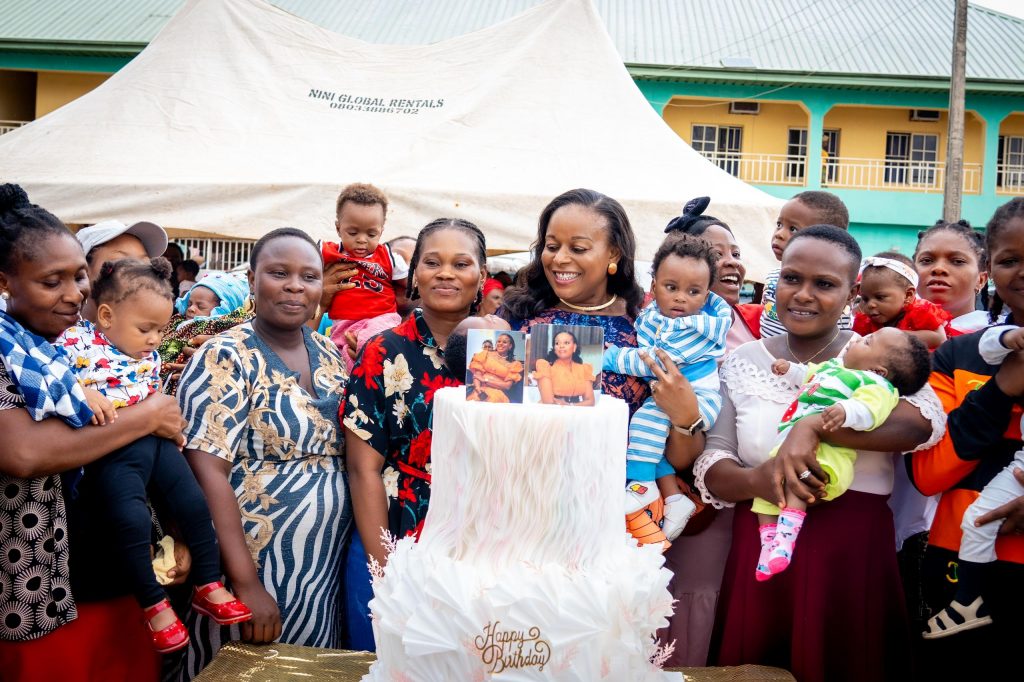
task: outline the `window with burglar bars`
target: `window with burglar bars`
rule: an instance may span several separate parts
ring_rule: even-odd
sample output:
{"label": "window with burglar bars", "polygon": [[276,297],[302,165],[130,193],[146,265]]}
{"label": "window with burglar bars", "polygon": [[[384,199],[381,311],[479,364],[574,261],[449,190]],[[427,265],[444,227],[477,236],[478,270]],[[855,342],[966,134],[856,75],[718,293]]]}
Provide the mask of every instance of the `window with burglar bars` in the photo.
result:
{"label": "window with burglar bars", "polygon": [[740,177],[740,155],[742,147],[742,127],[736,126],[720,126],[705,124],[693,124],[692,129],[691,146],[700,153],[724,170],[735,176]]}
{"label": "window with burglar bars", "polygon": [[218,270],[229,271],[248,262],[250,253],[255,242],[251,240],[231,239],[194,238],[172,239],[182,248],[187,259],[198,253],[203,259],[202,268],[208,270]]}

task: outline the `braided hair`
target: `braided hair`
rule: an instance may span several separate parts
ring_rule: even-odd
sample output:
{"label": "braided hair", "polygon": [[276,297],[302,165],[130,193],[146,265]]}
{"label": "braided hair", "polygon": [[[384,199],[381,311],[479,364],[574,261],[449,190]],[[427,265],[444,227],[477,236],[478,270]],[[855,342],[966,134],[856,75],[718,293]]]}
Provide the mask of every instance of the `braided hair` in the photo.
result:
{"label": "braided hair", "polygon": [[[971,224],[966,219],[961,219],[955,222],[948,222],[939,218],[935,224],[925,230],[919,231],[917,244],[914,251],[913,260],[916,268],[919,253],[922,245],[926,239],[939,232],[946,231],[958,236],[965,242],[969,249],[975,256],[979,272],[987,271],[989,266],[988,255],[983,235],[972,228]],[[983,305],[988,309],[988,290],[984,286],[980,293]]]}
{"label": "braided hair", "polygon": [[[986,226],[985,237],[985,243],[989,254],[993,253],[993,247],[1000,234],[1012,220],[1024,220],[1024,197],[1017,197],[1000,206],[995,212]],[[997,288],[988,309],[990,322],[995,323],[1004,306]]]}
{"label": "braided hair", "polygon": [[162,256],[147,260],[140,260],[128,258],[104,262],[100,269],[99,275],[93,285],[91,295],[96,304],[115,304],[123,301],[142,290],[147,290],[174,302],[174,296],[171,283],[172,267],[170,261]]}
{"label": "braided hair", "polygon": [[[476,257],[481,268],[486,267],[487,250],[485,237],[480,228],[468,220],[457,218],[438,218],[429,223],[421,229],[416,239],[416,244],[409,265],[410,276],[407,282],[407,296],[410,300],[419,298],[419,292],[412,275],[418,266],[422,252],[423,246],[427,238],[437,232],[449,229],[457,230],[474,238],[476,249]],[[476,295],[470,309],[470,315],[475,314],[482,300],[482,289],[478,288]]]}
{"label": "braided hair", "polygon": [[925,230],[919,231],[913,258],[915,264],[923,242],[934,234],[941,231],[948,231],[961,237],[967,244],[976,257],[978,262],[979,270],[984,271],[988,270],[988,260],[986,246],[983,236],[973,228],[967,220],[961,219],[955,222],[948,222],[940,219],[933,225]]}
{"label": "braided hair", "polygon": [[604,219],[608,232],[610,244],[620,251],[617,273],[607,275],[607,288],[609,293],[617,295],[626,302],[628,315],[636,318],[645,293],[636,281],[634,271],[635,266],[636,240],[626,212],[618,201],[596,191],[587,189],[575,189],[565,192],[554,199],[542,210],[538,223],[537,237],[532,246],[533,256],[530,263],[520,271],[513,286],[506,289],[503,301],[504,308],[515,318],[530,319],[546,309],[555,307],[559,301],[546,277],[541,259],[550,222],[554,214],[563,206],[576,205],[588,208]]}
{"label": "braided hair", "polygon": [[60,220],[51,213],[40,207],[31,203],[25,191],[18,184],[0,184],[0,271],[7,273],[13,272],[22,260],[31,260],[39,256],[38,249],[42,242],[53,236],[74,236]]}

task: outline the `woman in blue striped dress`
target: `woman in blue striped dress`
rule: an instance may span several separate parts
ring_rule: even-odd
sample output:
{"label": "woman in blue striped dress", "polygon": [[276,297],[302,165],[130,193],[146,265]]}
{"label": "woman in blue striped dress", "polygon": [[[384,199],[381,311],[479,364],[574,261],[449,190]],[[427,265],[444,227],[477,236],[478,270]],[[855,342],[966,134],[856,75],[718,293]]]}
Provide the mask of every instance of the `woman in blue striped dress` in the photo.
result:
{"label": "woman in blue striped dress", "polygon": [[257,643],[274,641],[314,647],[336,647],[339,643],[339,601],[342,594],[342,557],[352,520],[338,418],[341,389],[346,380],[345,366],[333,343],[305,327],[322,296],[322,271],[319,253],[311,239],[300,231],[284,227],[261,238],[251,253],[249,279],[255,306],[255,318],[211,339],[195,354],[183,372],[178,395],[187,424],[185,452],[209,502],[231,588],[254,610],[253,621],[224,629],[195,613],[190,620],[191,641],[184,674],[192,676],[205,666],[223,643],[235,638]]}

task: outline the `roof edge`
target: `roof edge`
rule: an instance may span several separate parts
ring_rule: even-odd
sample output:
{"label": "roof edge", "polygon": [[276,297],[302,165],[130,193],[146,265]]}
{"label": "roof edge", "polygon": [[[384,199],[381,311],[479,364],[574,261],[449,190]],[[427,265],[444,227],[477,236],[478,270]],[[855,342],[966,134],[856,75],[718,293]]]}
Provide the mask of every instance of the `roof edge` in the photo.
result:
{"label": "roof edge", "polygon": [[[799,72],[737,69],[694,68],[627,63],[626,68],[632,77],[652,80],[732,82],[738,84],[764,85],[769,84],[835,87],[839,86],[878,89],[901,89],[948,91],[950,80],[945,77],[897,75],[830,74]],[[977,79],[968,78],[965,89],[976,92],[999,93],[1024,93],[1024,81]]]}

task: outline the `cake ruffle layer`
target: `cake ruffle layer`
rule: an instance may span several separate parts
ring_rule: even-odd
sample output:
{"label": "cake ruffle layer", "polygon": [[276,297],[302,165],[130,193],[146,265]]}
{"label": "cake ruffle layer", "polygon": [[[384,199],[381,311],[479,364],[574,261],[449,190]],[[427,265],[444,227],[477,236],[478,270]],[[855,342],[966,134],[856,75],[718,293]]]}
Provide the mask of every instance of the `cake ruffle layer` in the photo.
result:
{"label": "cake ruffle layer", "polygon": [[519,563],[508,566],[499,576],[488,579],[471,564],[431,553],[408,538],[401,541],[389,559],[384,577],[374,582],[375,597],[370,603],[379,658],[367,679],[412,682],[434,682],[440,680],[534,680],[580,682],[635,680],[652,682],[664,679],[662,671],[649,662],[655,648],[654,635],[672,613],[672,600],[667,588],[672,573],[662,567],[663,557],[657,548],[636,548],[623,536],[616,549],[617,566],[574,573],[554,564],[534,565]]}

